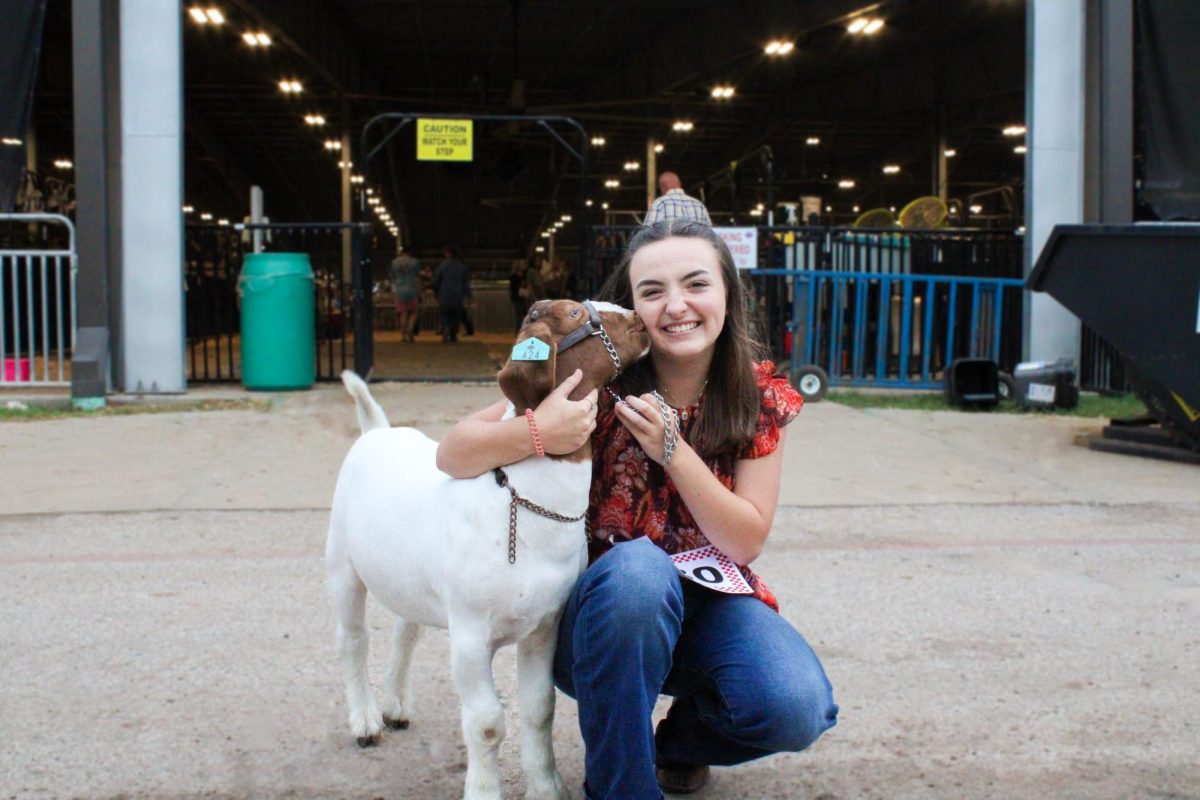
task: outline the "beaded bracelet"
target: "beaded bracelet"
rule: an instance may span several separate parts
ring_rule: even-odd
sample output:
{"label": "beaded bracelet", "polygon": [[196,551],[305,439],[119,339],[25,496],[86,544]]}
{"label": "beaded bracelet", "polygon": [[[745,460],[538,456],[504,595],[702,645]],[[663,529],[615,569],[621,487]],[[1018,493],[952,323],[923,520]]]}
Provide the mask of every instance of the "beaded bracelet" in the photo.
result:
{"label": "beaded bracelet", "polygon": [[526,419],[529,427],[535,450],[536,455],[540,457],[545,457],[545,451],[538,427],[532,410],[527,408],[524,413]]}

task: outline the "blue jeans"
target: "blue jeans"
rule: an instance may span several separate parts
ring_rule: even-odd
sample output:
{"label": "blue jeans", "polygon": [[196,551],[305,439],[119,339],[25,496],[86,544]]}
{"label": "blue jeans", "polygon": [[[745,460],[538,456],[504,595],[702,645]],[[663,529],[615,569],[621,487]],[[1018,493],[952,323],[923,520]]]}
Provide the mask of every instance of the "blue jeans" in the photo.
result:
{"label": "blue jeans", "polygon": [[[822,666],[801,635],[786,620],[752,596],[722,594],[682,580],[667,554],[645,538],[619,544],[585,570],[572,592],[560,625],[554,668],[556,686],[577,701],[586,754],[586,795],[589,800],[657,800],[662,796],[655,777],[655,759],[694,765],[733,765],[778,752],[804,750],[836,722],[838,708]],[[675,698],[668,715],[653,732],[650,718],[660,691]]]}

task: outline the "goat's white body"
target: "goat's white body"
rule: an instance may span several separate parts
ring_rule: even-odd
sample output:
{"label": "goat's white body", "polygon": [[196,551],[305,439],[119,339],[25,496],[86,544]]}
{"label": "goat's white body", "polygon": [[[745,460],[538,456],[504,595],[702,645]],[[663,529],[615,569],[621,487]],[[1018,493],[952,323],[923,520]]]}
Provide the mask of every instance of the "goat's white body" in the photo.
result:
{"label": "goat's white body", "polygon": [[[522,758],[528,782],[527,799],[569,797],[555,766],[550,737],[554,698],[551,670],[559,616],[573,585],[587,562],[583,522],[558,522],[519,508],[515,564],[508,564],[509,494],[490,474],[458,481],[435,469],[436,443],[414,429],[392,428],[357,376],[343,378],[356,401],[364,434],[351,449],[338,476],[326,549],[329,583],[339,615],[339,643],[345,671],[351,728],[361,745],[374,742],[386,720],[397,727],[406,725],[411,706],[408,666],[420,626],[449,628],[453,676],[462,704],[462,724],[468,750],[468,767],[464,797],[470,800],[500,800],[500,781],[497,750],[504,734],[503,712],[492,681],[491,664],[496,648],[518,642],[518,691],[523,727]],[[582,514],[587,505],[592,463],[532,458],[505,468],[513,488],[533,502],[568,516]],[[363,621],[366,591],[399,617],[388,675],[388,698],[382,711],[376,704],[366,672],[367,634]]]}

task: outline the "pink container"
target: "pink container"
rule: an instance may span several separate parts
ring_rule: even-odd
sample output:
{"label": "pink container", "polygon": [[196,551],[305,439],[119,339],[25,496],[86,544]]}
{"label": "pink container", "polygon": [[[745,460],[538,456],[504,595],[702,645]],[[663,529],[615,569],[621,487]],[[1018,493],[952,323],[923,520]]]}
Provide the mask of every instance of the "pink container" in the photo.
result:
{"label": "pink container", "polygon": [[11,382],[19,381],[28,382],[31,375],[30,364],[30,360],[26,358],[4,358],[4,381]]}

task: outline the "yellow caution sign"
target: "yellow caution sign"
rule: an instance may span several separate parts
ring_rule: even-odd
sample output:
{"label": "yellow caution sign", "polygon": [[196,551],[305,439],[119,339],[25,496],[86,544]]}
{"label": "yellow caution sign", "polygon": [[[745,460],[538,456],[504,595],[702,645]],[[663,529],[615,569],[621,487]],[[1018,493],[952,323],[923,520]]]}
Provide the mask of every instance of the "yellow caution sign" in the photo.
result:
{"label": "yellow caution sign", "polygon": [[417,118],[417,159],[421,161],[461,161],[468,162],[473,160],[473,120],[426,118]]}

